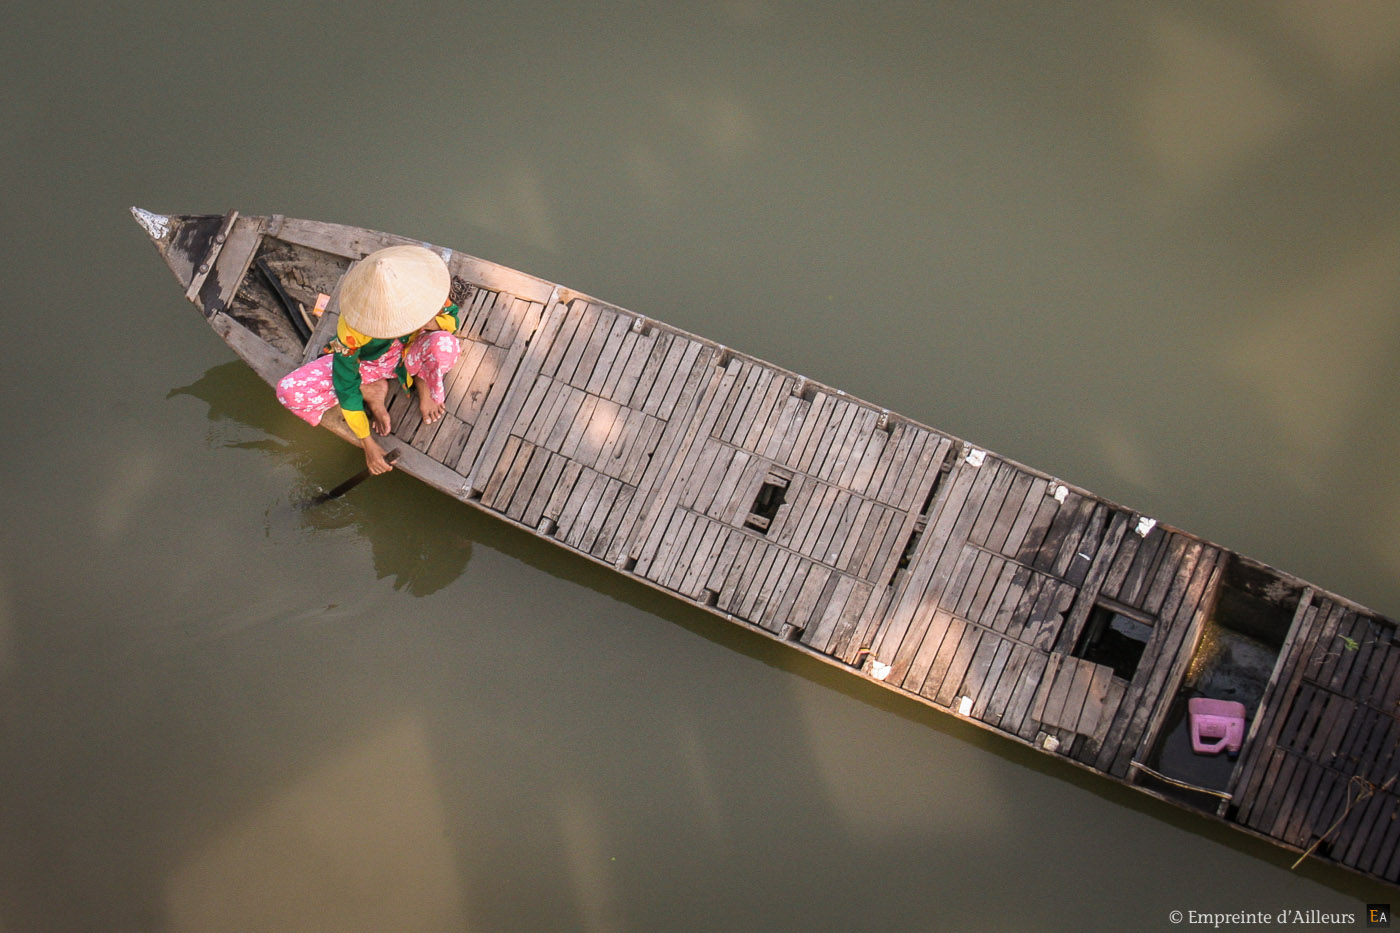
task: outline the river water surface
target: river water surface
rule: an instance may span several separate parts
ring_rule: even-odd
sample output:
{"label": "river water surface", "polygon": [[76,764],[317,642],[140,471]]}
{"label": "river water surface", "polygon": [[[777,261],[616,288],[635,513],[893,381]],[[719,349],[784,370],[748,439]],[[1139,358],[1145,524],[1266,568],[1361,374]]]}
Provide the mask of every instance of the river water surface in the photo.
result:
{"label": "river water surface", "polygon": [[690,4],[230,3],[46,4],[17,0],[0,13],[6,377],[0,625],[0,928],[6,931],[897,930],[1172,929],[1171,910],[1356,913],[1398,893],[1316,865],[1289,872],[1290,856],[977,731],[733,628],[391,474],[315,512],[296,502],[358,469],[355,450],[294,420],[192,311],[127,211],[280,213],[404,233],[514,266],[775,362],[1300,575],[1395,617],[1400,605],[1400,7],[1385,1],[803,4],[744,0]]}

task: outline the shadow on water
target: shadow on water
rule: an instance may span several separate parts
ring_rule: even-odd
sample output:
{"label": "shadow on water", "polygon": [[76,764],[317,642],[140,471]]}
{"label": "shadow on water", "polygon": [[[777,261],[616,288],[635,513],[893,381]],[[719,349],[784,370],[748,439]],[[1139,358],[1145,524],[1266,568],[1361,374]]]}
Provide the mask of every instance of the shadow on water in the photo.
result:
{"label": "shadow on water", "polygon": [[[285,502],[269,507],[269,528],[291,520],[309,532],[352,528],[371,545],[376,573],[380,579],[391,579],[394,588],[418,597],[431,595],[458,578],[465,570],[471,557],[471,537],[464,532],[457,513],[420,497],[405,498],[356,494],[357,490],[323,504],[308,506],[311,497],[363,468],[363,458],[356,452],[321,432],[313,432],[276,404],[263,382],[242,362],[233,362],[213,367],[190,385],[172,389],[167,397],[189,396],[207,403],[211,422],[232,422],[253,430],[256,436],[238,439],[214,432],[210,440],[217,446],[260,451],[295,470],[299,480]],[[385,477],[380,483],[403,482],[403,477]]]}
{"label": "shadow on water", "polygon": [[[698,608],[563,549],[528,532],[397,475],[379,480],[383,495],[355,495],[304,510],[295,504],[360,468],[361,456],[326,432],[310,430],[275,404],[262,382],[239,361],[213,367],[191,385],[172,390],[170,396],[187,395],[208,403],[210,421],[230,421],[254,431],[259,436],[243,439],[223,438],[219,446],[263,451],[297,471],[300,485],[288,502],[276,507],[296,515],[302,529],[315,532],[351,528],[370,543],[379,578],[393,577],[395,589],[421,598],[451,584],[465,571],[474,544],[480,544],[572,586],[580,586],[661,619],[711,643],[879,710],[975,747],[1018,768],[1026,768],[1235,851],[1283,868],[1292,864],[1295,855],[1192,810],[1147,795],[913,701],[738,625],[730,624]],[[1360,900],[1375,892],[1374,883],[1335,867],[1312,860],[1295,871],[1297,875]]]}

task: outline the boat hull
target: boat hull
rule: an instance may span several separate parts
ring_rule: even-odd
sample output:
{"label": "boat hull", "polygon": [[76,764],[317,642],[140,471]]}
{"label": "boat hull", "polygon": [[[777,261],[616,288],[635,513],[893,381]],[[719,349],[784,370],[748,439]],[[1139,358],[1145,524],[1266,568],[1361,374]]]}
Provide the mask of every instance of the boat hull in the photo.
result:
{"label": "boat hull", "polygon": [[[452,250],[434,246],[462,284],[461,357],[447,379],[447,415],[423,425],[410,398],[399,391],[390,402],[400,469],[453,497],[644,583],[863,678],[1078,766],[1224,821],[1241,830],[1394,884],[1400,882],[1400,804],[1394,773],[1400,766],[1400,647],[1394,622],[1309,584],[1038,471],[794,373],[556,284]],[[349,265],[379,247],[419,241],[358,228],[273,217],[166,216],[136,212],[188,296],[220,336],[270,384],[315,355],[334,331],[337,285]],[[1191,752],[1191,699],[1240,702],[1247,716],[1238,757]],[[354,442],[342,417],[332,411],[322,425]],[[324,316],[307,315],[318,295],[329,296]]]}

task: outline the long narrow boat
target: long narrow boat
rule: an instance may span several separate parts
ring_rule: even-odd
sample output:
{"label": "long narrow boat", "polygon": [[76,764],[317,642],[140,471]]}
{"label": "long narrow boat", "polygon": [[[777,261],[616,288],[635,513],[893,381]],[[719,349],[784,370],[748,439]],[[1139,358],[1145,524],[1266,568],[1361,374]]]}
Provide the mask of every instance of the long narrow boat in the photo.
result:
{"label": "long narrow boat", "polygon": [[[1400,642],[1395,622],[1324,590],[1059,480],[771,364],[549,282],[452,250],[434,247],[463,285],[460,359],[447,379],[447,415],[427,426],[401,391],[390,405],[399,468],[439,490],[637,580],[916,700],[1160,798],[1171,800],[1265,839],[1395,885],[1400,882]],[[161,215],[132,208],[189,297],[217,333],[270,384],[317,354],[335,331],[337,286],[350,265],[379,247],[419,241],[362,229],[273,216]],[[336,410],[322,424],[348,440],[353,436]]]}

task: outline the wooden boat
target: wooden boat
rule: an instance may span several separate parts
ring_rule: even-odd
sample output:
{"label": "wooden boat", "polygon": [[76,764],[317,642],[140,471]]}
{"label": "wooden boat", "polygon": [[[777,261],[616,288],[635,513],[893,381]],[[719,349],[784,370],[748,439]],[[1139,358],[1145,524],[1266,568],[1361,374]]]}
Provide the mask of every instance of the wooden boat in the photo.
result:
{"label": "wooden boat", "polygon": [[[1393,884],[1400,883],[1400,642],[1395,622],[1317,587],[988,451],[752,357],[535,277],[451,250],[439,249],[463,288],[460,359],[447,381],[447,416],[427,426],[401,391],[390,405],[400,468],[446,494],[733,622],[994,732],[1277,843]],[[334,330],[337,286],[347,267],[374,249],[415,240],[355,228],[274,216],[163,216],[133,208],[189,298],[230,346],[270,384],[318,353]],[[1245,716],[1238,756],[1193,752],[1191,699],[1239,702]],[[349,440],[352,436],[336,410],[322,424]],[[319,295],[330,296],[324,315],[309,315]]]}

